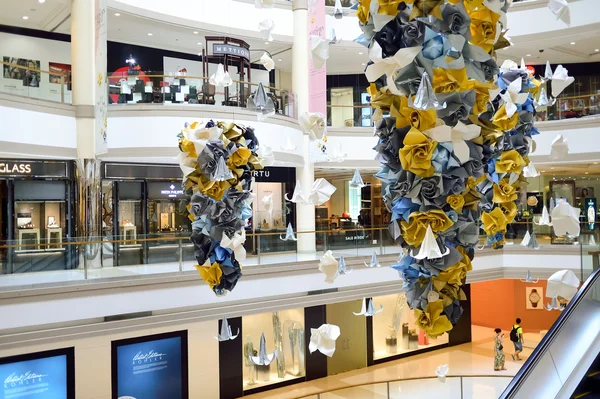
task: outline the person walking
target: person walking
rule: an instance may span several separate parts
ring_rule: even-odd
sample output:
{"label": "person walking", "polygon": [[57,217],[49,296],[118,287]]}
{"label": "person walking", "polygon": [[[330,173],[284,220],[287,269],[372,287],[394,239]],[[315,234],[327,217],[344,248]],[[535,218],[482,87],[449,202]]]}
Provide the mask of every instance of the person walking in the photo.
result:
{"label": "person walking", "polygon": [[497,371],[507,370],[505,367],[505,355],[503,351],[503,344],[504,335],[499,327],[494,330],[496,334],[494,338],[494,370]]}
{"label": "person walking", "polygon": [[515,353],[511,355],[513,360],[521,361],[521,359],[519,355],[523,350],[524,339],[523,336],[523,330],[521,326],[521,319],[517,317],[516,323],[512,328],[510,334],[510,338],[514,345]]}

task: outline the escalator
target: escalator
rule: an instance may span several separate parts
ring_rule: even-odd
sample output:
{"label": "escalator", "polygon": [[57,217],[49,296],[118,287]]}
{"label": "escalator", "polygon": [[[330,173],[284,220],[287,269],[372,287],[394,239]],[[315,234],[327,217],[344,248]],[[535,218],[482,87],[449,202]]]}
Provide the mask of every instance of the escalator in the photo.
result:
{"label": "escalator", "polygon": [[565,399],[600,399],[600,269],[596,269],[588,278],[514,378],[502,394],[499,399],[550,399],[554,398]]}

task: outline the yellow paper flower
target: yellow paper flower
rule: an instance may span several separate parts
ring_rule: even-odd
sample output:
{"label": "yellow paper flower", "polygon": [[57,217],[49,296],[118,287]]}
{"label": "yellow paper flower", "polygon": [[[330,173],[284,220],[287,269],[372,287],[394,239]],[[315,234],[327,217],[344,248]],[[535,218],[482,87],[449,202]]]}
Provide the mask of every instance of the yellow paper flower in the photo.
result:
{"label": "yellow paper flower", "polygon": [[507,221],[506,217],[500,208],[496,207],[490,212],[484,212],[481,216],[481,220],[483,224],[483,228],[488,236],[492,236],[499,232],[505,232],[506,230]]}
{"label": "yellow paper flower", "polygon": [[370,6],[371,0],[359,0],[359,2],[356,14],[359,20],[363,25],[367,23],[369,19],[370,15]]}
{"label": "yellow paper flower", "polygon": [[520,174],[522,170],[526,163],[520,154],[515,150],[510,150],[508,151],[504,151],[496,163],[495,170],[499,173],[516,173]]}
{"label": "yellow paper flower", "polygon": [[463,196],[459,194],[452,194],[447,196],[447,202],[453,210],[455,210],[457,213],[461,213],[464,205],[465,205],[465,200]]}
{"label": "yellow paper flower", "polygon": [[234,167],[239,167],[247,164],[249,159],[249,158],[252,154],[251,150],[245,147],[238,147],[236,151],[231,155],[227,163],[231,163]]}
{"label": "yellow paper flower", "polygon": [[493,189],[493,197],[492,202],[499,204],[516,201],[518,197],[518,193],[514,186],[508,183],[507,179],[501,179],[498,184],[494,184]]}
{"label": "yellow paper flower", "polygon": [[413,8],[411,13],[409,19],[410,20],[421,17],[425,17],[431,15],[441,20],[443,19],[441,11],[441,7],[444,3],[445,0],[414,0],[413,4]]}
{"label": "yellow paper flower", "polygon": [[505,216],[507,220],[507,223],[512,223],[514,220],[517,214],[517,205],[513,202],[508,202],[500,204],[499,205],[500,209],[501,209]]}
{"label": "yellow paper flower", "polygon": [[450,306],[454,300],[464,301],[468,298],[466,296],[460,285],[443,284],[445,285],[439,291],[440,299],[443,301],[444,307]]}
{"label": "yellow paper flower", "polygon": [[191,141],[184,138],[179,140],[179,143],[181,151],[186,153],[190,158],[198,158],[198,155],[195,149],[194,143]]}
{"label": "yellow paper flower", "polygon": [[406,2],[403,0],[379,0],[378,2],[379,6],[378,13],[387,15],[396,16],[398,13],[398,5],[402,2]]}
{"label": "yellow paper flower", "polygon": [[506,111],[506,104],[502,104],[498,109],[494,115],[492,121],[497,128],[504,131],[508,131],[513,129],[517,125],[518,121],[518,113],[516,112],[509,118]]}
{"label": "yellow paper flower", "polygon": [[461,286],[468,272],[472,270],[472,265],[471,260],[463,247],[457,245],[456,250],[462,255],[462,259],[454,265],[441,272],[438,276],[433,276],[433,282],[434,286],[437,290],[441,290],[446,284]]}
{"label": "yellow paper flower", "polygon": [[466,90],[468,81],[467,76],[466,68],[455,70],[440,68],[433,68],[433,75],[432,86],[436,93],[448,93]]}
{"label": "yellow paper flower", "polygon": [[[483,2],[483,0],[464,0],[464,6],[470,12],[473,10],[478,9],[476,8],[484,7]],[[454,5],[458,4],[459,3],[463,0],[448,0],[448,2]]]}
{"label": "yellow paper flower", "polygon": [[452,226],[453,222],[448,217],[445,212],[439,209],[434,209],[427,212],[414,212],[409,215],[409,223],[403,220],[401,221],[402,231],[402,236],[409,245],[416,247],[420,245],[424,238],[428,226],[431,226],[432,232],[437,233],[446,230]]}
{"label": "yellow paper flower", "polygon": [[[409,107],[408,98],[403,96],[400,99],[400,106],[397,115],[391,112],[391,116],[396,118],[396,127],[399,128],[404,127],[409,125],[422,132],[434,127],[435,127],[436,123],[437,114],[435,109],[419,110]],[[394,100],[394,105],[397,103]]]}
{"label": "yellow paper flower", "polygon": [[431,338],[435,338],[452,329],[452,324],[443,312],[444,308],[442,300],[428,303],[424,311],[417,308],[414,310],[415,322],[420,329],[425,331],[426,335]]}
{"label": "yellow paper flower", "polygon": [[375,84],[371,83],[367,90],[368,93],[371,97],[371,104],[372,108],[376,109],[374,115],[374,119],[376,121],[375,114],[379,114],[379,119],[381,119],[382,111],[389,111],[394,101],[396,96],[391,93],[387,87],[382,87],[379,91]]}
{"label": "yellow paper flower", "polygon": [[500,17],[500,15],[493,12],[486,7],[482,7],[470,12],[471,24],[470,26],[471,38],[470,42],[475,45],[479,46],[489,53],[493,49],[496,38],[497,28],[497,23]]}
{"label": "yellow paper flower", "polygon": [[486,82],[482,82],[472,79],[467,81],[466,90],[475,90],[476,96],[474,105],[471,111],[472,115],[478,115],[482,113],[487,111],[487,106],[490,96],[489,91],[497,88],[496,84]]}
{"label": "yellow paper flower", "polygon": [[400,149],[399,156],[401,163],[403,169],[411,172],[421,177],[431,177],[434,173],[434,168],[431,162],[437,142],[429,139],[419,131],[416,129],[412,128],[404,138],[404,147]]}
{"label": "yellow paper flower", "polygon": [[200,266],[196,265],[195,267],[199,273],[202,279],[209,285],[211,289],[220,284],[222,276],[222,271],[217,262],[214,262],[210,267],[204,266]]}
{"label": "yellow paper flower", "polygon": [[203,177],[198,180],[198,189],[201,193],[206,195],[218,201],[221,200],[224,194],[230,187],[230,183],[227,181],[215,181],[207,179]]}

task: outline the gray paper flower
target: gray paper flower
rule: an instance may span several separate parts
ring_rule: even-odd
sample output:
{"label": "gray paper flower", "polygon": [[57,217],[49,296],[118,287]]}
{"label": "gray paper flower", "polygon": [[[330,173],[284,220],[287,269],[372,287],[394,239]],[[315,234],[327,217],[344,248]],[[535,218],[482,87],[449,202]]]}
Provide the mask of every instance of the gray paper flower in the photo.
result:
{"label": "gray paper flower", "polygon": [[439,118],[443,119],[446,124],[450,126],[455,126],[458,121],[464,121],[468,120],[473,106],[475,102],[476,94],[474,90],[469,90],[461,92],[456,92],[448,94],[442,94],[438,95],[438,101],[441,103],[446,103],[446,108],[438,110],[437,114]]}
{"label": "gray paper flower", "polygon": [[417,177],[414,181],[410,192],[406,194],[406,198],[411,198],[413,203],[428,206],[440,206],[445,200],[445,196],[442,198],[443,190],[443,182],[441,176],[433,176],[428,178],[423,178]]}
{"label": "gray paper flower", "polygon": [[393,83],[400,92],[406,96],[408,96],[416,94],[420,84],[422,75],[425,70],[414,62],[412,62],[407,66],[401,69],[396,73],[394,82]]}
{"label": "gray paper flower", "polygon": [[456,34],[464,36],[468,41],[471,38],[470,27],[471,20],[462,2],[460,2],[455,5],[447,4],[443,7],[442,14],[442,21],[435,19],[435,25],[438,25],[441,32],[452,34]]}
{"label": "gray paper flower", "polygon": [[[444,271],[449,267],[454,265],[462,259],[462,256],[455,248],[448,246],[449,253],[441,258],[434,259],[430,259],[426,258],[419,262],[422,264],[422,267],[429,271],[432,275],[437,276],[443,271]],[[437,241],[439,245],[444,245],[439,236]]]}

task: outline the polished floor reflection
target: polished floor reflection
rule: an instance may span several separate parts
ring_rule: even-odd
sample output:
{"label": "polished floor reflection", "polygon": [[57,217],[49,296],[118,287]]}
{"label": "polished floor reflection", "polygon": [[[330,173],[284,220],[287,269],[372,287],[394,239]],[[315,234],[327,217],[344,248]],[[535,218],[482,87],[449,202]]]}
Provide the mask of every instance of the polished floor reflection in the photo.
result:
{"label": "polished floor reflection", "polygon": [[[462,398],[491,399],[497,397],[511,380],[524,362],[511,361],[512,345],[506,345],[506,371],[497,372],[493,371],[493,331],[488,328],[473,326],[473,342],[382,364],[319,379],[244,397],[252,399],[281,399],[304,398],[316,399],[319,393],[321,399],[383,399],[388,397],[388,385],[385,381],[430,377],[434,377],[436,367],[443,364],[449,364],[449,376],[470,376],[478,378],[462,378]],[[398,399],[427,398],[461,398],[461,379],[448,377],[444,383],[434,379],[393,382],[389,384],[389,397]],[[525,347],[523,355],[526,359],[531,353],[533,348]],[[533,335],[527,339],[531,344],[535,343]],[[371,384],[358,387],[351,387],[362,384]],[[341,389],[334,392],[326,391]]]}

